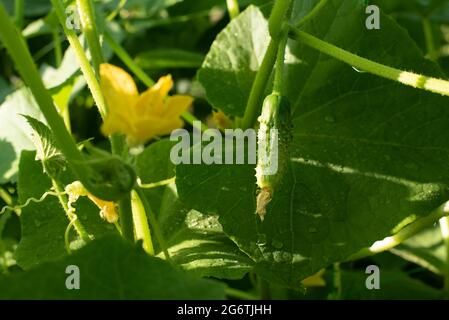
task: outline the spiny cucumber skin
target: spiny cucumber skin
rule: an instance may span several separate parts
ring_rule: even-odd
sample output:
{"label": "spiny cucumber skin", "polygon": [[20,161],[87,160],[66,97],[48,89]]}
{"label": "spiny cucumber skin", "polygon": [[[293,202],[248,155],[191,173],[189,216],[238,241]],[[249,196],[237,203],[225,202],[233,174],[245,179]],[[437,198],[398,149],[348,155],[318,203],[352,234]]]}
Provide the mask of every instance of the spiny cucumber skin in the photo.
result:
{"label": "spiny cucumber skin", "polygon": [[[282,178],[289,160],[289,148],[292,138],[290,107],[287,99],[276,93],[274,93],[266,97],[263,104],[261,116],[258,119],[259,123],[258,140],[258,161],[256,169],[256,176],[259,193],[257,199],[257,213],[263,222],[266,211],[266,207],[271,200],[275,189]],[[272,165],[277,161],[277,172],[272,172]],[[277,131],[270,131],[277,128]]]}
{"label": "spiny cucumber skin", "polygon": [[[258,134],[258,149],[259,153],[256,171],[257,184],[260,189],[268,188],[273,189],[278,183],[282,176],[289,159],[289,148],[292,136],[291,131],[290,106],[287,99],[277,94],[271,94],[264,101],[261,115],[258,120],[260,124]],[[273,174],[270,170],[274,161],[277,161],[277,172]],[[277,136],[272,134],[271,129],[277,129]],[[272,149],[277,143],[277,153]]]}

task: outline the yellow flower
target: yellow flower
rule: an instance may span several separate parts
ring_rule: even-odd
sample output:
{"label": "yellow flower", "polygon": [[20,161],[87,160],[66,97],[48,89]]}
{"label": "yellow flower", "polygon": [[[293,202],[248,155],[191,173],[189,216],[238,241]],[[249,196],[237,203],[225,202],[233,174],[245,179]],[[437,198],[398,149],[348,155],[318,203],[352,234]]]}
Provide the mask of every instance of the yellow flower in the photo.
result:
{"label": "yellow flower", "polygon": [[174,130],[183,127],[184,123],[179,117],[192,105],[193,97],[178,95],[172,96],[168,96],[169,91],[173,88],[173,81],[170,75],[164,76],[152,87],[139,96],[139,94],[135,83],[131,76],[121,68],[108,64],[102,64],[100,67],[101,87],[108,107],[108,113],[102,127],[103,134],[108,135],[118,133],[126,135],[128,144],[132,146],[142,144],[158,136],[169,134]]}
{"label": "yellow flower", "polygon": [[233,127],[233,123],[232,120],[228,117],[221,111],[213,111],[213,119],[218,129],[228,129]]}
{"label": "yellow flower", "polygon": [[322,276],[324,275],[325,271],[325,269],[323,269],[314,275],[303,280],[302,279],[302,284],[307,287],[322,287],[326,286],[326,283]]}

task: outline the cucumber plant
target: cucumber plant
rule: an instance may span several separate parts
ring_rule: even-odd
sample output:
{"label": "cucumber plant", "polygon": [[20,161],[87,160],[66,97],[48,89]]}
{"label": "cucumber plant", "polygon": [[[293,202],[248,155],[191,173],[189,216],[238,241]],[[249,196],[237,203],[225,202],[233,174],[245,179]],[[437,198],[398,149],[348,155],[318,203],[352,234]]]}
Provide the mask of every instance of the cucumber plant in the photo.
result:
{"label": "cucumber plant", "polygon": [[[267,299],[352,299],[363,298],[386,299],[409,298],[441,299],[449,297],[449,141],[447,133],[449,87],[448,74],[446,1],[394,0],[274,0],[181,1],[9,0],[0,2],[0,253],[0,299]],[[257,163],[233,164],[211,163],[176,164],[170,159],[175,144],[168,136],[178,129],[201,130],[207,138],[212,128],[257,132]],[[66,270],[79,270],[81,290],[68,290]],[[369,284],[368,270],[380,270],[379,286]],[[378,18],[380,29],[366,29],[365,20]],[[79,29],[68,22],[74,9],[80,17]],[[367,16],[367,5],[380,7],[378,17]],[[188,139],[186,157],[198,147]],[[113,266],[114,272],[104,272],[104,265]]]}

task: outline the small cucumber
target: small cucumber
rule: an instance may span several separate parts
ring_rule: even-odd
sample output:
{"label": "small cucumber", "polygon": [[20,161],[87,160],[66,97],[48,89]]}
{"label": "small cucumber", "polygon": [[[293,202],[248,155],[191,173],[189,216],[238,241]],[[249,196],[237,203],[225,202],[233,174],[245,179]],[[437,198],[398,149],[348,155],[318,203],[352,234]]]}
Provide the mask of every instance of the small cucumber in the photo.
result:
{"label": "small cucumber", "polygon": [[263,222],[266,212],[266,208],[272,199],[274,191],[282,178],[289,160],[289,149],[292,138],[291,111],[289,101],[285,98],[277,93],[273,93],[265,98],[262,109],[261,115],[258,119],[259,123],[258,140],[258,155],[256,171],[257,184],[259,189],[257,197],[257,207],[256,212]]}

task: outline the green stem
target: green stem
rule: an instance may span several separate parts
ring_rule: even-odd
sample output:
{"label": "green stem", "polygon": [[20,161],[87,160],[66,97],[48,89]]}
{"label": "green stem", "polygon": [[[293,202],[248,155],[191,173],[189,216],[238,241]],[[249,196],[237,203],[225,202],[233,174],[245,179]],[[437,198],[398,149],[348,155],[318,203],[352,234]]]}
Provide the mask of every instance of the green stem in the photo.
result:
{"label": "green stem", "polygon": [[304,18],[299,21],[298,22],[295,26],[298,28],[309,22],[311,20],[317,16],[317,15],[326,4],[327,4],[328,0],[321,0]]}
{"label": "green stem", "polygon": [[317,38],[309,34],[299,30],[294,27],[291,27],[291,34],[292,38],[323,53],[348,64],[360,70],[371,73],[378,76],[399,82],[405,85],[447,96],[449,96],[449,82],[445,80],[439,79],[405,71],[387,66],[381,64],[356,55]]}
{"label": "green stem", "polygon": [[108,14],[107,20],[110,21],[114,20],[116,17],[124,7],[126,5],[127,1],[128,0],[120,0],[119,4],[118,5],[114,11],[109,15]]}
{"label": "green stem", "polygon": [[449,215],[449,202],[444,204],[437,209],[429,215],[425,217],[421,218],[414,222],[408,225],[394,235],[386,238],[373,244],[371,247],[362,249],[357,253],[350,256],[347,260],[350,261],[361,259],[389,250],[395,247],[425,229],[434,225],[438,221],[442,218]]}
{"label": "green stem", "polygon": [[114,40],[114,39],[106,30],[104,33],[104,39],[114,52],[120,59],[136,76],[140,80],[148,87],[154,86],[155,81],[148,76],[134,61],[132,58],[120,44]]}
{"label": "green stem", "polygon": [[99,71],[100,65],[104,60],[102,51],[98,32],[95,21],[95,10],[93,5],[92,0],[77,0],[77,5],[83,32],[86,38],[88,44],[92,59],[92,63],[97,77],[99,76]]}
{"label": "green stem", "polygon": [[125,239],[131,242],[134,242],[134,237],[133,216],[131,202],[131,198],[130,194],[129,194],[119,201],[119,211],[120,221],[121,233],[124,239]]}
{"label": "green stem", "polygon": [[276,62],[275,73],[273,88],[274,91],[282,95],[283,93],[283,79],[284,71],[285,55],[288,38],[288,34],[286,31],[282,36],[279,44]]}
{"label": "green stem", "polygon": [[427,56],[428,56],[430,60],[434,61],[438,60],[435,54],[436,52],[435,44],[433,35],[432,26],[430,21],[428,17],[424,17],[422,21],[423,28],[426,44]]}
{"label": "green stem", "polygon": [[172,264],[173,263],[169,254],[167,246],[157,219],[148,202],[144,192],[142,188],[136,188],[135,191],[138,195],[148,216],[153,232],[154,231],[155,235],[160,247],[164,254],[165,259],[170,263]]}
{"label": "green stem", "polygon": [[8,50],[21,76],[32,92],[40,108],[52,130],[57,144],[65,156],[72,168],[83,183],[88,181],[84,168],[76,163],[83,163],[84,158],[77,147],[73,138],[68,132],[62,119],[58,113],[55,107],[52,99],[45,87],[24,40],[22,36],[14,26],[9,18],[3,5],[0,2],[0,37]]}
{"label": "green stem", "polygon": [[55,59],[56,67],[59,68],[62,62],[62,49],[60,37],[59,32],[59,30],[53,30],[52,34],[53,36],[54,47],[55,53]]}
{"label": "green stem", "polygon": [[226,2],[229,15],[231,19],[231,20],[235,18],[239,15],[240,11],[239,7],[238,0],[227,0]]}
{"label": "green stem", "polygon": [[51,0],[59,20],[60,24],[61,24],[69,42],[72,47],[73,48],[83,74],[102,118],[106,118],[105,117],[107,113],[107,109],[104,98],[102,94],[100,85],[92,68],[81,44],[76,34],[73,30],[67,28],[66,23],[66,17],[65,13],[64,8],[60,0]]}
{"label": "green stem", "polygon": [[15,18],[14,18],[16,26],[20,29],[22,29],[24,21],[24,14],[25,4],[25,0],[15,0],[15,10],[14,12]]}
{"label": "green stem", "polygon": [[280,37],[282,31],[286,16],[291,4],[291,0],[276,0],[275,2],[269,18],[269,31],[272,39],[276,39]]}
{"label": "green stem", "polygon": [[446,261],[443,272],[444,278],[444,287],[445,295],[446,299],[449,299],[449,218],[447,217],[443,217],[445,218],[440,219],[440,228],[441,232],[445,245],[446,257]]}
{"label": "green stem", "polygon": [[[155,81],[147,75],[143,69],[138,65],[121,45],[113,39],[113,38],[106,30],[104,33],[104,38],[105,40],[114,52],[120,59],[133,73],[138,79],[148,87],[154,86]],[[195,116],[188,112],[182,113],[182,118],[191,125],[196,121],[200,122]],[[201,123],[201,131],[205,132],[208,128],[205,124]]]}
{"label": "green stem", "polygon": [[57,193],[57,196],[60,203],[68,218],[70,223],[73,224],[74,227],[80,238],[85,242],[91,241],[90,240],[90,238],[84,227],[81,223],[77,218],[76,214],[75,214],[69,210],[67,196],[63,193],[64,191],[60,184],[56,179],[52,178],[52,183],[53,187]]}
{"label": "green stem", "polygon": [[133,190],[131,193],[131,198],[132,214],[134,223],[135,237],[136,240],[143,240],[143,247],[146,252],[151,255],[154,256],[155,253],[151,236],[151,232],[149,227],[147,218],[146,209],[142,201],[142,197],[139,196],[137,192]]}
{"label": "green stem", "polygon": [[230,287],[226,287],[225,290],[225,294],[229,297],[237,298],[243,300],[258,300],[260,299],[256,296],[252,294],[236,289]]}
{"label": "green stem", "polygon": [[242,120],[242,128],[245,129],[252,128],[254,125],[258,116],[259,116],[262,102],[264,98],[264,93],[269,78],[272,72],[275,63],[280,40],[278,39],[272,39],[270,42],[259,70],[253,83],[251,91],[248,100],[244,116]]}

